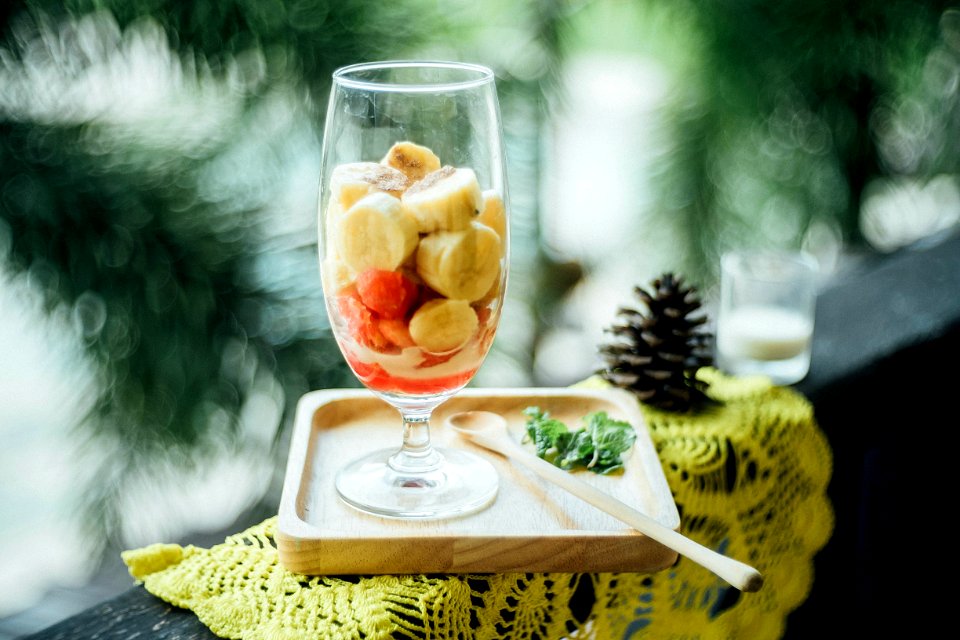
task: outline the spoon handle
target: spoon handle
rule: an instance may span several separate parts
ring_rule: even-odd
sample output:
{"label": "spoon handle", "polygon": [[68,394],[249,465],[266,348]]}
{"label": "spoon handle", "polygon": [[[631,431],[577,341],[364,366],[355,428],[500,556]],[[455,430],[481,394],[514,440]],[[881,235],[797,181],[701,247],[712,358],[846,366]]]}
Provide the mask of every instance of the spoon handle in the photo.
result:
{"label": "spoon handle", "polygon": [[651,538],[713,572],[741,591],[748,592],[759,590],[763,582],[761,574],[753,567],[712,550],[663,525],[619,500],[546,461],[527,452],[516,445],[510,444],[510,450],[500,442],[477,437],[478,442],[518,462],[545,479],[559,486],[590,504],[626,523]]}

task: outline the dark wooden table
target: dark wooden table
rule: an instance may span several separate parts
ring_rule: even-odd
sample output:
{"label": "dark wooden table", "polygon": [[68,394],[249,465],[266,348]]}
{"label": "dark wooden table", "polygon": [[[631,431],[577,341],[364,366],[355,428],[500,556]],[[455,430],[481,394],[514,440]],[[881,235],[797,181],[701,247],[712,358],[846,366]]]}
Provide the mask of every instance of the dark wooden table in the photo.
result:
{"label": "dark wooden table", "polygon": [[[960,397],[956,374],[940,372],[940,364],[952,365],[960,355],[960,235],[856,265],[822,293],[818,305],[811,374],[795,387],[810,399],[834,452],[834,470],[829,492],[837,516],[834,535],[815,560],[815,580],[812,594],[788,619],[785,639],[823,637],[826,621],[841,621],[857,637],[887,637],[892,622],[921,613],[928,616],[936,612],[911,598],[924,596],[922,569],[927,550],[917,547],[916,528],[930,525],[918,510],[917,498],[927,491],[928,468],[945,430],[957,426],[943,424],[943,411]],[[166,638],[208,640],[215,637],[191,612],[170,606],[137,586],[118,596],[28,637],[32,640]],[[912,582],[904,584],[903,569],[909,569]]]}

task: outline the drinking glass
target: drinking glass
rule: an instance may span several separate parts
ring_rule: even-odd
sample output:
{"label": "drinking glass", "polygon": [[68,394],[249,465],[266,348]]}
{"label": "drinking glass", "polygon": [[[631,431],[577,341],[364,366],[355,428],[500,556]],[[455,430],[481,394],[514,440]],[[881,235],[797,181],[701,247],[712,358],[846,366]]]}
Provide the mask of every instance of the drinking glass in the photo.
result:
{"label": "drinking glass", "polygon": [[765,375],[775,383],[784,385],[796,383],[806,376],[810,367],[817,289],[818,264],[812,256],[801,251],[739,250],[725,253],[721,259],[721,297],[717,323],[717,360],[719,368],[737,375]]}
{"label": "drinking glass", "polygon": [[488,354],[501,314],[508,272],[509,211],[501,120],[493,71],[480,65],[437,61],[390,61],[350,65],[334,72],[323,138],[319,195],[320,273],[331,327],[344,358],[361,383],[399,411],[398,445],[364,453],[338,471],[334,486],[347,504],[367,513],[394,518],[448,518],[484,509],[495,497],[498,484],[496,470],[484,459],[459,449],[432,446],[429,421],[433,410],[469,383]]}

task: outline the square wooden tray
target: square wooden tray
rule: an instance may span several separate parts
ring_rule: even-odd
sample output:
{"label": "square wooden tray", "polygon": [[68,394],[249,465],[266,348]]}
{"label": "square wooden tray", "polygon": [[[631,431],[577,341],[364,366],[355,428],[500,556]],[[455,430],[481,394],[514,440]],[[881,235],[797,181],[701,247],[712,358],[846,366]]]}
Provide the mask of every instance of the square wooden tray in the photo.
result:
{"label": "square wooden tray", "polygon": [[431,422],[434,445],[467,448],[490,460],[500,476],[497,500],[483,511],[456,519],[412,521],[375,517],[355,510],[337,498],[333,478],[340,465],[367,451],[400,443],[401,426],[399,412],[366,390],[331,389],[306,393],[298,404],[281,500],[276,538],[281,563],[290,570],[311,575],[432,573],[658,571],[675,563],[678,554],[506,459],[463,440],[442,425],[446,417],[454,412],[481,409],[499,412],[507,419],[512,436],[521,441],[527,423],[522,409],[535,405],[577,430],[585,414],[602,409],[615,418],[629,421],[637,429],[637,442],[626,457],[624,474],[605,477],[582,470],[578,476],[638,509],[671,529],[679,529],[679,514],[636,401],[627,391],[557,388],[467,389],[438,407]]}

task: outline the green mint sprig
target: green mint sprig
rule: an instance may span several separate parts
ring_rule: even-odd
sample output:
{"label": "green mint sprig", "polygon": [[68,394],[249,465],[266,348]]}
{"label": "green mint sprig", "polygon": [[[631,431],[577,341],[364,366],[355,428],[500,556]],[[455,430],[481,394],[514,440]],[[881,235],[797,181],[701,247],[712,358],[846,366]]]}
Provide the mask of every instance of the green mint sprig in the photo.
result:
{"label": "green mint sprig", "polygon": [[570,431],[565,423],[553,418],[535,405],[522,410],[527,419],[525,442],[534,443],[537,456],[564,470],[587,469],[599,474],[621,473],[624,469],[622,454],[629,450],[635,441],[637,433],[628,422],[611,419],[604,410],[590,413],[583,417],[584,426],[576,431]]}

